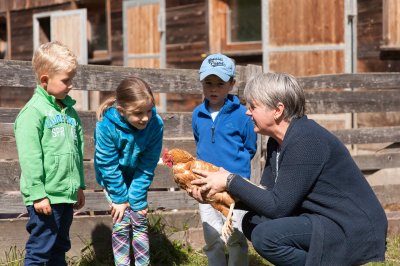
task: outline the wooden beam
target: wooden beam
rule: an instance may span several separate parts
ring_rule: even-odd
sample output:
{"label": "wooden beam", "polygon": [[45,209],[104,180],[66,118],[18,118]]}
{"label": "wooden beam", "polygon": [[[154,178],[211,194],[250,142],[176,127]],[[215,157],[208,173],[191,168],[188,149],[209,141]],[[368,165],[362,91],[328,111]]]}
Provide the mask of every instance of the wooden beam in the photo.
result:
{"label": "wooden beam", "polygon": [[353,158],[358,166],[362,171],[366,171],[377,170],[388,168],[396,168],[400,167],[400,153],[393,153],[381,154],[377,153],[379,154],[365,155],[359,155],[353,156]]}
{"label": "wooden beam", "polygon": [[[193,138],[191,123],[191,113],[187,112],[168,112],[164,113],[159,114],[163,120],[164,124],[164,138]],[[81,120],[85,135],[93,136],[95,125],[96,123],[95,112],[79,111],[79,116]],[[14,108],[0,108],[0,123],[14,123],[20,109]],[[7,126],[8,129],[12,126]]]}
{"label": "wooden beam", "polygon": [[400,127],[378,127],[376,128],[360,128],[348,129],[332,131],[332,133],[338,137],[343,143],[348,144],[357,144],[380,143],[389,143],[400,142]]}
{"label": "wooden beam", "polygon": [[[148,191],[148,202],[150,211],[163,210],[172,210],[179,209],[192,210],[198,208],[198,202],[192,198],[184,191]],[[20,192],[16,191],[17,192],[0,192],[0,202],[2,203],[0,206],[0,213],[4,214],[7,213],[26,213],[26,207],[23,203]],[[81,209],[82,212],[89,211],[104,211],[110,209],[109,204],[105,198],[104,193],[102,192],[85,191],[85,207]]]}
{"label": "wooden beam", "polygon": [[[1,180],[0,192],[11,191],[19,191],[20,169],[19,162],[16,160],[0,160],[0,182]],[[156,167],[154,179],[149,189],[156,190],[161,190],[173,189],[177,188],[177,184],[174,181],[171,169],[166,166],[160,164]],[[84,161],[84,173],[85,181],[87,189],[98,190],[102,189],[96,181],[95,172],[93,161]]]}
{"label": "wooden beam", "polygon": [[368,89],[373,88],[398,88],[400,83],[400,73],[393,73],[384,72],[386,73],[373,72],[375,73],[345,74],[319,75],[304,77],[298,77],[299,82],[305,89],[310,88],[316,89],[319,88],[364,88]]}
{"label": "wooden beam", "polygon": [[[396,152],[390,152],[386,153],[379,153],[359,155],[352,156],[360,170],[366,173],[388,168],[396,168],[400,167],[400,153]],[[17,160],[0,160],[0,182],[1,180],[0,192],[9,191],[19,191],[20,168]],[[159,163],[155,171],[155,176],[152,184],[150,188],[152,190],[157,190],[176,189],[177,185],[174,181],[171,169]],[[97,184],[95,176],[95,170],[93,165],[93,161],[84,161],[84,172],[87,189],[101,189],[101,187]],[[254,175],[257,174],[253,172]]]}
{"label": "wooden beam", "polygon": [[[123,79],[130,76],[137,76],[147,81],[154,92],[185,93],[186,94],[202,94],[202,88],[198,78],[198,70],[170,69],[154,69],[134,68],[115,66],[87,65],[79,65],[77,73],[73,80],[74,88],[81,90],[114,91]],[[36,84],[31,65],[31,62],[26,61],[6,60],[0,60],[0,86],[15,87],[25,87],[34,88]]]}
{"label": "wooden beam", "polygon": [[[74,80],[75,87],[79,89],[86,90],[113,91],[122,79],[132,75],[136,75],[148,81],[154,92],[197,94],[202,94],[201,84],[198,79],[198,71],[194,69],[150,69],[113,66],[85,65],[79,65],[77,74]],[[363,88],[368,89],[397,88],[400,83],[400,73],[391,72],[393,73],[375,73],[321,75],[302,77],[297,77],[301,85],[306,89],[337,88]],[[7,60],[0,60],[0,86],[19,87],[35,87],[35,81],[31,66],[31,62],[27,61]],[[248,71],[246,66],[237,66],[237,76],[241,76],[239,72]],[[246,80],[237,80],[242,84],[237,86],[244,86],[247,79],[249,75],[243,75]]]}
{"label": "wooden beam", "polygon": [[367,91],[337,91],[333,92],[315,91],[305,91],[306,103],[306,112],[312,114],[323,114],[346,113],[352,112],[359,113],[363,112],[367,113],[374,112],[400,112],[400,88],[399,89]]}

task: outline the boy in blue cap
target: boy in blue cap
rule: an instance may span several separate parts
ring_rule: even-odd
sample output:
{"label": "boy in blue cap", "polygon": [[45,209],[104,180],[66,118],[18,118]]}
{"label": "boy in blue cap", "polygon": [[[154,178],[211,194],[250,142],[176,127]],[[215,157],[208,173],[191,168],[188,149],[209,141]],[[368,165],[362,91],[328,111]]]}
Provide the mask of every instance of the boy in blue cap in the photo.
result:
{"label": "boy in blue cap", "polygon": [[[232,59],[222,54],[211,54],[203,60],[199,73],[205,99],[203,103],[196,107],[192,115],[192,127],[196,144],[196,154],[197,158],[223,168],[234,173],[250,179],[251,161],[256,151],[256,135],[253,122],[246,114],[246,108],[240,104],[240,100],[236,96],[229,94],[235,83],[235,65]],[[225,243],[221,236],[221,230],[225,220],[224,216],[210,205],[200,203],[199,206],[203,227],[204,236],[206,244],[204,250],[208,258],[208,265],[213,266],[227,265],[225,253]],[[248,265],[248,247],[246,238],[236,227],[233,233],[227,241],[227,245],[229,256],[228,265]],[[234,210],[233,219],[239,224],[243,213],[239,210]]]}

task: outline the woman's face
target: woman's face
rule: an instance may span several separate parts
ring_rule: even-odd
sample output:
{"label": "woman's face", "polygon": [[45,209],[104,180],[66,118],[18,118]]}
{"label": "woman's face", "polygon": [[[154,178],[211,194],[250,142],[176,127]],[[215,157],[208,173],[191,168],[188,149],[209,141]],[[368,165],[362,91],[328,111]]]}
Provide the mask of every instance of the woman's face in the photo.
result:
{"label": "woman's face", "polygon": [[254,123],[254,131],[257,133],[265,135],[272,136],[273,134],[273,130],[276,125],[275,119],[274,118],[276,111],[275,109],[272,109],[257,101],[258,100],[252,100],[254,101],[248,104],[248,109],[246,113],[246,114],[251,117]]}

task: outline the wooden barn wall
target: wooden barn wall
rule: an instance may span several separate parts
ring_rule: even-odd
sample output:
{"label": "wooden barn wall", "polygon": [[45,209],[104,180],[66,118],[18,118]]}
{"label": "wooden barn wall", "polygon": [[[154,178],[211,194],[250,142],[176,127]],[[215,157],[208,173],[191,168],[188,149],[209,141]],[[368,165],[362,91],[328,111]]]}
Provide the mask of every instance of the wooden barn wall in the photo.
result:
{"label": "wooden barn wall", "polygon": [[[362,1],[358,1],[358,19],[357,32],[358,36],[357,45],[357,72],[400,72],[400,51],[396,51],[392,52],[388,51],[381,51],[380,47],[383,43],[383,0],[364,0]],[[357,114],[356,126],[361,128],[375,126],[396,126],[400,124],[400,115],[397,113],[381,113],[363,113]],[[359,149],[374,149],[375,145],[358,145]]]}
{"label": "wooden barn wall", "polygon": [[[33,49],[33,29],[32,18],[35,13],[47,12],[55,10],[66,10],[71,8],[71,3],[67,3],[63,4],[24,10],[19,5],[12,7],[19,10],[11,11],[11,38],[12,42],[11,55],[11,60],[20,60],[29,61],[32,59]],[[0,107],[13,107],[20,108],[29,100],[33,93],[33,88],[29,92],[25,89],[2,87],[0,87]]]}
{"label": "wooden barn wall", "polygon": [[178,68],[189,69],[198,68],[202,60],[202,55],[208,51],[207,21],[206,1],[193,1],[174,1],[175,5],[167,0],[166,13],[166,49],[167,67],[172,68]]}
{"label": "wooden barn wall", "polygon": [[70,0],[17,0],[19,1],[13,0],[3,0],[1,1],[0,2],[0,12],[4,11],[13,10],[13,11],[27,9],[38,8],[40,7],[54,5],[66,3],[70,3],[72,1]]}
{"label": "wooden barn wall", "polygon": [[[344,43],[344,0],[339,1],[301,0],[291,0],[285,1],[271,0],[269,6],[270,26],[269,43],[270,47],[281,47],[290,46],[295,48],[297,46],[322,45],[336,45]],[[302,76],[321,74],[331,74],[344,72],[344,55],[343,51],[332,51],[282,51],[270,53],[270,69],[276,71],[282,71],[291,73],[295,75]]]}
{"label": "wooden barn wall", "polygon": [[297,76],[307,76],[321,74],[325,74],[344,73],[344,51],[310,51],[308,52],[288,52],[270,53],[270,69],[280,72],[287,72]]}
{"label": "wooden barn wall", "polygon": [[383,43],[383,26],[382,21],[383,5],[382,0],[364,0],[362,1],[358,1],[358,24],[357,28],[358,40],[358,45],[357,56],[358,54],[357,69],[358,72],[400,72],[400,51],[396,51],[392,52],[388,51],[381,51],[380,47]]}
{"label": "wooden barn wall", "polygon": [[278,46],[291,45],[331,44],[344,43],[344,30],[343,26],[344,14],[344,1],[324,0],[326,1],[316,0],[291,0],[287,1],[273,0],[270,3],[270,44]]}
{"label": "wooden barn wall", "polygon": [[111,65],[119,66],[123,66],[123,9],[123,0],[112,0],[111,3],[111,40],[112,60]]}
{"label": "wooden barn wall", "polygon": [[33,52],[33,29],[32,18],[34,14],[38,13],[54,11],[71,9],[71,3],[65,3],[67,4],[49,6],[47,7],[14,11],[11,12],[11,42],[12,40],[11,58],[14,60],[31,60]]}

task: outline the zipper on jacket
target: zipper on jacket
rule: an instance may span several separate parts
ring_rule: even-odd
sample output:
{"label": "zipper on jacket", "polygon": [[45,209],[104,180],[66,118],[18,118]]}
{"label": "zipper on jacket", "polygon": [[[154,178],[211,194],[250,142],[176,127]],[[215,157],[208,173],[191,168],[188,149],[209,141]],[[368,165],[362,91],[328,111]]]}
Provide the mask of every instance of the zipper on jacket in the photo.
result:
{"label": "zipper on jacket", "polygon": [[[69,174],[70,177],[73,171],[73,162],[72,164],[73,158],[73,152],[71,152],[72,149],[71,142],[73,139],[71,136],[71,130],[67,130],[69,129],[67,118],[67,108],[69,107],[66,107],[62,108],[61,112],[63,115],[64,122],[63,124],[65,137],[68,144],[69,152],[69,164],[68,169],[70,173]],[[70,192],[70,197],[72,197],[74,193],[73,183],[71,178],[69,178]]]}
{"label": "zipper on jacket", "polygon": [[215,126],[213,123],[211,130],[212,130],[212,134],[211,141],[213,143],[215,143],[214,130],[215,132]]}

